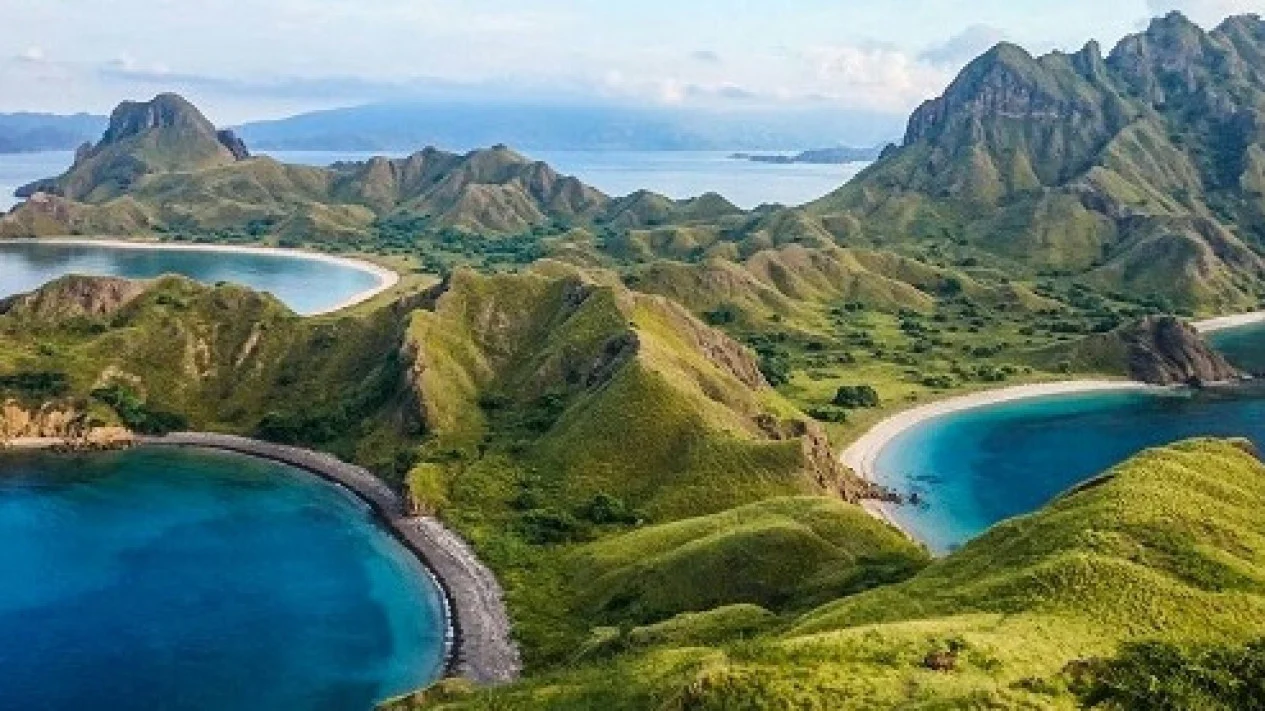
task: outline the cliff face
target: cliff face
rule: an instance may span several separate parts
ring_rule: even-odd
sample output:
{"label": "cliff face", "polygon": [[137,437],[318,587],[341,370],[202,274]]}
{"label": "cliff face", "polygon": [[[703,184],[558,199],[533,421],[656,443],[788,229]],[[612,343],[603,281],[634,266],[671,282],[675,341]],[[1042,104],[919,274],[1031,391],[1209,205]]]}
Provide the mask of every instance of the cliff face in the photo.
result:
{"label": "cliff face", "polygon": [[9,400],[0,405],[0,446],[7,445],[14,440],[29,439],[58,440],[71,446],[110,446],[132,441],[132,433],[121,427],[103,426],[93,422],[86,413],[70,404],[62,403],[48,403],[33,407],[24,405],[14,400]]}
{"label": "cliff face", "polygon": [[1106,291],[1156,297],[1196,312],[1222,312],[1255,306],[1265,292],[1265,200],[1265,141],[1260,108],[1265,105],[1265,22],[1255,16],[1234,17],[1207,32],[1177,13],[1155,20],[1146,31],[1124,38],[1106,57],[1092,41],[1079,52],[1034,56],[1014,45],[1000,44],[970,63],[940,97],[924,104],[912,115],[904,141],[844,187],[807,208],[840,236],[907,240],[980,250],[1017,275],[1053,270],[1077,276]]}
{"label": "cliff face", "polygon": [[76,317],[100,317],[115,314],[146,290],[148,282],[109,277],[89,277],[70,275],[54,281],[31,293],[18,295],[0,300],[0,315],[10,315],[25,319],[35,319],[46,323]]}
{"label": "cliff face", "polygon": [[1215,382],[1233,379],[1240,374],[1225,358],[1211,348],[1194,327],[1174,317],[1149,317],[1122,329],[1117,334],[1127,346],[1129,374],[1136,380],[1159,385]]}

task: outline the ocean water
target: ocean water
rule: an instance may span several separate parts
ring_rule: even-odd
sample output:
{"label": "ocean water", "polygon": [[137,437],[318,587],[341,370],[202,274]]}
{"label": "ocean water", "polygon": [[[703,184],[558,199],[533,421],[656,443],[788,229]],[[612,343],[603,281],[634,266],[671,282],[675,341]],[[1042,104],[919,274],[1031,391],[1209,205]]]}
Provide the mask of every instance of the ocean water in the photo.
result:
{"label": "ocean water", "polygon": [[22,186],[43,178],[53,177],[62,173],[73,163],[74,153],[61,151],[17,154],[0,154],[0,211],[6,211],[19,202],[12,194]]}
{"label": "ocean water", "polygon": [[[842,165],[774,165],[728,158],[731,152],[667,151],[520,151],[531,158],[544,161],[562,173],[572,175],[612,196],[623,196],[644,188],[677,199],[694,197],[707,192],[718,192],[740,207],[750,209],[764,203],[799,205],[826,195],[844,184],[866,166],[865,162]],[[312,165],[327,165],[339,161],[365,160],[375,154],[352,152],[275,151],[267,153],[284,162]]]}
{"label": "ocean water", "polygon": [[286,466],[235,455],[159,449],[141,449],[118,453],[70,455],[4,453],[0,462],[0,710],[48,709],[233,711],[369,710],[380,700],[430,682],[441,672],[445,632],[441,592],[417,560],[375,523],[366,507],[338,488]]}
{"label": "ocean water", "polygon": [[1230,395],[1156,394],[1126,391],[1063,395],[1013,402],[964,411],[929,420],[895,438],[880,454],[875,466],[881,482],[902,493],[917,492],[922,505],[896,507],[894,514],[899,523],[939,554],[951,551],[1001,520],[1036,510],[1064,491],[1150,447],[1199,436],[1247,436],[1265,449],[1265,394],[1258,390]]}
{"label": "ocean water", "polygon": [[52,242],[26,242],[0,241],[0,297],[30,291],[61,276],[72,274],[125,277],[143,279],[169,274],[180,274],[208,284],[225,281],[272,293],[299,315],[323,312],[375,287],[380,280],[374,273],[350,266],[296,255],[168,249],[139,249],[112,247],[108,245],[71,245]]}
{"label": "ocean water", "polygon": [[1241,369],[1256,374],[1265,374],[1265,322],[1223,330],[1209,334],[1208,340],[1234,364]]}
{"label": "ocean water", "polygon": [[[575,175],[585,182],[613,196],[622,196],[645,188],[678,199],[694,197],[707,192],[718,192],[742,208],[753,208],[763,203],[802,204],[823,196],[843,185],[864,167],[865,163],[841,165],[777,165],[730,159],[729,152],[671,151],[522,151],[529,157],[547,162],[562,173]],[[73,153],[65,152],[0,155],[0,210],[7,210],[18,202],[11,196],[15,189],[34,180],[57,175],[65,171],[73,161]],[[360,161],[377,154],[370,152],[313,151],[270,151],[262,152],[284,162],[322,166],[341,161]]]}

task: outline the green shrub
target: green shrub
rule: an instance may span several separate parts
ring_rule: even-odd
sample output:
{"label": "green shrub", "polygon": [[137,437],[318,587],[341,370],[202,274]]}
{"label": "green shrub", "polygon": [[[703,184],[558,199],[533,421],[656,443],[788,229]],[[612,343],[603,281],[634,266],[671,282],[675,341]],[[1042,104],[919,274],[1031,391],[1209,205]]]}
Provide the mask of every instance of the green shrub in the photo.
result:
{"label": "green shrub", "polygon": [[543,508],[526,512],[519,521],[519,532],[527,542],[538,545],[548,545],[566,543],[584,540],[587,538],[587,529],[573,516],[569,513],[552,508]]}
{"label": "green shrub", "polygon": [[142,434],[159,435],[188,428],[187,419],[182,415],[150,408],[132,389],[116,383],[106,386],[92,391],[91,396],[112,408],[126,427],[131,430]]}
{"label": "green shrub", "polygon": [[1085,706],[1135,711],[1194,709],[1210,711],[1257,711],[1265,708],[1265,638],[1242,646],[1222,646],[1192,650],[1167,642],[1143,642],[1126,645],[1115,659],[1090,662],[1074,681],[1073,685]]}
{"label": "green shrub", "polygon": [[608,525],[613,524],[632,525],[637,523],[644,517],[629,508],[623,500],[604,493],[599,493],[583,507],[581,514],[586,520],[599,525]]}
{"label": "green shrub", "polygon": [[832,402],[835,406],[849,408],[871,408],[879,406],[880,400],[876,390],[871,386],[865,385],[857,386],[843,386],[839,387]]}

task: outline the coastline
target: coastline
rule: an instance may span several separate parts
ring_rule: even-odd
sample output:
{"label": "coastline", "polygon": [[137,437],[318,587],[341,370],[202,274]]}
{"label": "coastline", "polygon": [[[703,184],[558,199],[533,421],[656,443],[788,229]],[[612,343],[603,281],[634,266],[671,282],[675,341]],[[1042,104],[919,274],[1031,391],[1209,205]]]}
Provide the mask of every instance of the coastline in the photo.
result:
{"label": "coastline", "polygon": [[[401,496],[368,471],[324,453],[235,436],[210,433],[175,433],[164,436],[136,436],[135,445],[201,449],[230,452],[270,460],[301,469],[347,490],[370,507],[388,530],[423,563],[443,592],[449,631],[444,677],[463,677],[481,685],[497,685],[515,680],[522,670],[518,649],[512,639],[502,591],[493,573],[480,561],[468,544],[434,517],[413,515]],[[31,437],[23,442],[26,448],[57,446],[64,440]]]}
{"label": "coastline", "polygon": [[1246,313],[1212,318],[1199,321],[1192,322],[1192,326],[1202,334],[1209,334],[1265,322],[1265,311],[1255,311]]}
{"label": "coastline", "polygon": [[[1050,396],[1111,391],[1157,392],[1165,388],[1131,381],[1115,380],[1071,380],[1045,383],[1011,386],[953,397],[895,413],[872,427],[840,453],[839,460],[861,478],[872,483],[879,483],[879,474],[876,467],[879,456],[892,441],[907,431],[928,421],[950,414],[1005,403]],[[895,506],[887,502],[868,500],[861,503],[867,512],[897,528],[913,539],[918,539],[899,523],[895,515]]]}
{"label": "coastline", "polygon": [[364,302],[396,286],[400,280],[400,275],[392,270],[365,260],[300,249],[241,245],[228,245],[177,243],[106,238],[68,237],[44,237],[40,238],[16,238],[0,239],[0,244],[29,244],[33,243],[72,246],[92,246],[128,249],[161,251],[165,250],[249,254],[294,259],[306,259],[349,268],[373,275],[378,280],[375,286],[352,295],[343,301],[328,308],[306,314],[305,317],[328,315]]}

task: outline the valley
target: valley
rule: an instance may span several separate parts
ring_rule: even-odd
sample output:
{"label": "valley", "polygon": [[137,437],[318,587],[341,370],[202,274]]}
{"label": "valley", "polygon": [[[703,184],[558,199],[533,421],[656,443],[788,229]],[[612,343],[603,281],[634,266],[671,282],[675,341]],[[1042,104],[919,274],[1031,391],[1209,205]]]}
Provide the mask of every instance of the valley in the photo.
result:
{"label": "valley", "polygon": [[[329,454],[373,474],[416,514],[451,527],[496,577],[523,668],[512,684],[457,676],[383,702],[388,709],[1078,708],[1249,708],[1265,615],[1265,473],[1259,385],[1248,382],[1265,347],[1257,325],[1214,332],[1205,320],[1259,311],[1265,302],[1258,110],[1265,97],[1265,21],[1235,16],[1208,32],[1174,12],[1115,46],[1039,56],[1002,42],[969,63],[943,94],[913,113],[904,140],[829,195],[800,206],[738,206],[722,195],[609,194],[502,144],[457,154],[437,148],[320,166],[264,158],[175,93],[118,106],[99,140],[78,150],[68,171],[21,187],[22,202],[0,218],[0,441],[52,440],[72,447],[190,431],[236,436]],[[69,236],[110,268],[95,272],[47,251]],[[262,258],[301,251],[322,256],[293,274]],[[1135,678],[1176,678],[1182,683],[1129,697]],[[1205,680],[1199,664],[1231,666],[1224,686]],[[147,245],[111,254],[110,235]],[[184,269],[165,251],[203,261]]]}

